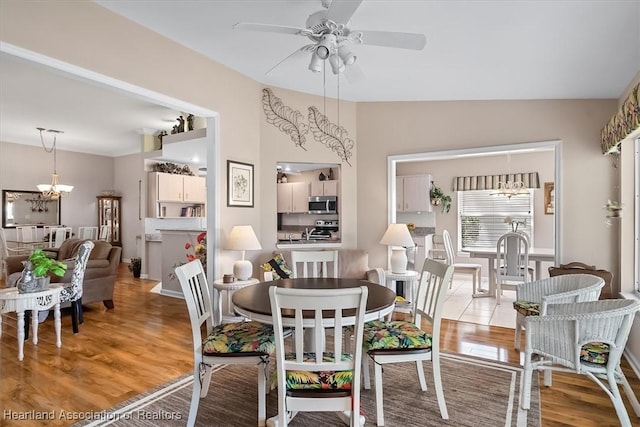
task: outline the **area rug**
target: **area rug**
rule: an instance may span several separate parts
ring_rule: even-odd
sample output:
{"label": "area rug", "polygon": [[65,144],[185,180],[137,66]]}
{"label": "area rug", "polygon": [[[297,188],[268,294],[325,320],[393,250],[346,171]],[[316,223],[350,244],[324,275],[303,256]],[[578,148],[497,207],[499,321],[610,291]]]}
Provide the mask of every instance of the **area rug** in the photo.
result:
{"label": "area rug", "polygon": [[[472,427],[505,426],[540,427],[540,400],[537,375],[534,375],[530,411],[524,411],[519,408],[519,398],[522,370],[521,366],[448,353],[442,355],[441,366],[444,392],[449,414],[449,420],[443,420],[440,415],[431,378],[431,363],[425,363],[428,392],[421,392],[413,362],[384,366],[384,413],[386,426],[419,427],[441,426]],[[208,396],[200,400],[196,426],[245,427],[257,425],[257,369],[236,365],[216,366]],[[110,410],[93,413],[93,421],[85,421],[75,426],[116,426],[120,427],[159,426],[186,426],[192,390],[192,376],[183,376],[177,380],[127,401]],[[334,413],[299,413],[290,423],[290,427],[345,426]],[[366,418],[366,425],[374,426],[376,421],[375,392],[373,388],[362,392],[362,412]],[[274,390],[267,396],[267,417],[277,414],[277,394]]]}

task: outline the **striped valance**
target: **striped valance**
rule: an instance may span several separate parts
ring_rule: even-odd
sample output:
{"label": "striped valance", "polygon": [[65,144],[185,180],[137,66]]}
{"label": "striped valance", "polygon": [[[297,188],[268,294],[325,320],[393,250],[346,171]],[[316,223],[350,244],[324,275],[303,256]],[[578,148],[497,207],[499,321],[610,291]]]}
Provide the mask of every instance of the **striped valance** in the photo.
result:
{"label": "striped valance", "polygon": [[601,130],[601,148],[603,154],[609,154],[618,150],[618,145],[635,130],[640,129],[640,82],[631,91],[631,92],[617,112],[609,121],[605,127]]}
{"label": "striped valance", "polygon": [[499,182],[512,182],[521,181],[526,188],[540,188],[540,184],[538,174],[537,172],[531,172],[529,173],[520,173],[496,175],[478,176],[466,176],[454,177],[452,188],[453,191],[486,190],[499,190]]}

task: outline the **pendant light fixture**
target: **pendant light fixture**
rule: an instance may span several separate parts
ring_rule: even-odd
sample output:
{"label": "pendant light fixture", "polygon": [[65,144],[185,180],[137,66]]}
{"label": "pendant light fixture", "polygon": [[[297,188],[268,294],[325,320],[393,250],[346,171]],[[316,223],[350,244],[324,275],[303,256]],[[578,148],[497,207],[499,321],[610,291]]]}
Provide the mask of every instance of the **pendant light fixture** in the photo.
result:
{"label": "pendant light fixture", "polygon": [[498,190],[496,193],[492,193],[493,195],[504,196],[510,199],[514,196],[526,194],[529,194],[529,191],[523,181],[517,180],[516,181],[515,176],[510,173],[510,154],[508,151],[507,153],[508,173],[505,177],[505,181],[498,181]]}
{"label": "pendant light fixture", "polygon": [[[74,186],[59,184],[59,180],[56,167],[56,149],[57,135],[64,133],[63,131],[38,127],[37,129],[40,133],[41,144],[44,150],[48,153],[53,152],[53,170],[51,184],[41,184],[37,185],[38,190],[42,192],[43,197],[53,200],[58,200],[63,194],[71,192]],[[44,139],[43,132],[52,133],[53,135],[53,142],[51,148],[47,148]]]}

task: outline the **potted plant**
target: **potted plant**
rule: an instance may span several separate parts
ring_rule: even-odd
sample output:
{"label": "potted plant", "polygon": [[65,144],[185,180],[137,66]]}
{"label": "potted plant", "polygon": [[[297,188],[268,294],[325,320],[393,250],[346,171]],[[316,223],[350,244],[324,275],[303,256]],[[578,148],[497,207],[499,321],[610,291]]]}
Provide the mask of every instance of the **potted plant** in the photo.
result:
{"label": "potted plant", "polygon": [[436,186],[434,182],[431,182],[430,197],[431,203],[436,206],[441,206],[442,213],[449,213],[451,206],[451,201],[452,201],[451,197],[443,192],[440,188]]}
{"label": "potted plant", "polygon": [[50,281],[50,274],[62,277],[67,269],[67,264],[61,262],[49,257],[41,248],[36,248],[26,261],[22,262],[25,267],[20,282],[19,291],[24,293],[41,291],[47,289]]}
{"label": "potted plant", "polygon": [[128,268],[133,274],[134,278],[140,278],[141,270],[141,258],[139,257],[132,257],[130,261]]}

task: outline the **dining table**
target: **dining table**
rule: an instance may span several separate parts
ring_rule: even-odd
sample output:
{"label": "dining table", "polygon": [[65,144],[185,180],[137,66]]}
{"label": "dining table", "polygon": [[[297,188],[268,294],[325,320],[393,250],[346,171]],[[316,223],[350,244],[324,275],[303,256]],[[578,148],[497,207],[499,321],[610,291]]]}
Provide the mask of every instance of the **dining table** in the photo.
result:
{"label": "dining table", "polygon": [[[496,248],[476,247],[466,247],[461,251],[468,253],[470,258],[484,258],[488,260],[489,268],[489,289],[486,295],[495,297],[496,287],[496,281],[495,272],[496,268],[497,252]],[[551,248],[529,247],[529,260],[535,263],[535,276],[536,280],[542,279],[542,262],[555,262],[555,250]]]}
{"label": "dining table", "polygon": [[[271,305],[269,295],[269,286],[302,289],[338,289],[358,287],[365,285],[368,289],[368,296],[365,317],[365,321],[382,318],[393,311],[396,295],[394,291],[382,285],[358,279],[334,278],[291,278],[259,283],[245,287],[234,292],[232,299],[235,312],[244,317],[263,323],[272,324]],[[288,317],[285,311],[283,315],[283,325],[288,326],[294,326],[293,311]],[[342,320],[345,325],[355,322],[355,318],[350,315]],[[309,313],[309,317],[313,317],[313,313]]]}

